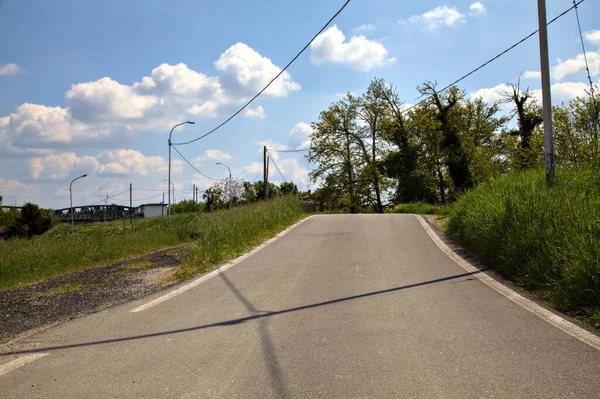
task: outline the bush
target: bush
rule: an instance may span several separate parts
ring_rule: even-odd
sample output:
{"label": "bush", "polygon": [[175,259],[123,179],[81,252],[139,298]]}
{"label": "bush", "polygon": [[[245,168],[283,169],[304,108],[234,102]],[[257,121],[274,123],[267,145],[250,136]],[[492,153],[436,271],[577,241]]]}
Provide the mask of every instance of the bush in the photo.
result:
{"label": "bush", "polygon": [[544,171],[528,171],[490,181],[468,192],[458,200],[448,222],[448,232],[456,240],[486,260],[488,264],[519,284],[534,291],[542,297],[550,300],[554,306],[573,315],[587,318],[593,324],[600,328],[600,175],[596,169],[584,170],[558,170],[554,184],[551,188],[546,188]]}

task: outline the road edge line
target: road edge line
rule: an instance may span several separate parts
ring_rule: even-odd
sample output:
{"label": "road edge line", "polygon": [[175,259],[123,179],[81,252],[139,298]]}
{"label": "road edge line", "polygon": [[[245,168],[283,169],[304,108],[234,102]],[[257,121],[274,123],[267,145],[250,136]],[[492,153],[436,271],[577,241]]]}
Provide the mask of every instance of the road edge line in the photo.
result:
{"label": "road edge line", "polygon": [[131,313],[135,313],[144,311],[181,294],[212,278],[250,257],[285,235],[298,226],[317,215],[311,215],[295,223],[268,240],[244,254],[222,265],[208,273],[203,275],[180,287],[172,291],[149,302],[139,306],[129,311]]}
{"label": "road edge line", "polygon": [[600,351],[600,337],[593,334],[526,298],[510,288],[494,279],[485,273],[480,273],[480,269],[476,268],[446,245],[437,234],[429,225],[423,216],[418,215],[414,215],[430,237],[441,250],[456,263],[468,272],[475,273],[474,276],[484,283],[510,300],[566,333],[587,344]]}
{"label": "road edge line", "polygon": [[5,364],[0,365],[0,376],[16,369],[45,356],[49,353],[34,353],[36,354],[31,354],[20,357],[16,359]]}

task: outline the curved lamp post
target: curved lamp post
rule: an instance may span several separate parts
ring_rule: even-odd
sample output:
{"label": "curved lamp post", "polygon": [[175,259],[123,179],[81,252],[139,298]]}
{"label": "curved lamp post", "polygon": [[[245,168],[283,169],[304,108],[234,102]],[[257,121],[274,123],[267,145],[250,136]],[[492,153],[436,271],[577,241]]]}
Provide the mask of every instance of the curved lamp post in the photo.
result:
{"label": "curved lamp post", "polygon": [[229,193],[230,196],[229,201],[229,209],[231,209],[232,198],[231,187],[232,181],[232,177],[230,168],[226,165],[220,162],[218,162],[215,164],[224,166],[228,169],[229,173],[229,190],[227,191],[231,191]]}
{"label": "curved lamp post", "polygon": [[191,121],[187,121],[178,124],[174,126],[173,127],[170,132],[168,142],[169,149],[168,170],[168,188],[169,192],[168,199],[168,211],[169,219],[170,221],[171,213],[170,204],[171,204],[170,200],[171,196],[170,197],[171,181],[171,149],[172,143],[171,139],[173,131],[176,127],[186,124],[195,124],[195,122]]}
{"label": "curved lamp post", "polygon": [[101,190],[105,191],[106,195],[105,204],[105,215],[104,220],[106,223],[107,219],[107,215],[108,197],[109,197],[108,192],[107,190],[103,188],[98,188]]}
{"label": "curved lamp post", "polygon": [[83,175],[76,178],[71,181],[69,189],[70,195],[70,211],[71,215],[72,233],[72,238],[74,241],[74,222],[73,209],[72,192],[72,188],[73,182],[77,180],[82,178],[87,177],[87,174],[83,174]]}

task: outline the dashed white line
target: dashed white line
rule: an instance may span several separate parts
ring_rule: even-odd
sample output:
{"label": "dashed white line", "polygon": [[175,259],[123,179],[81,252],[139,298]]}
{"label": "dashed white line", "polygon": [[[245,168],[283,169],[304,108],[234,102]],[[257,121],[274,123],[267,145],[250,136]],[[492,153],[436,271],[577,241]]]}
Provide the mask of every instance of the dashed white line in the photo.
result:
{"label": "dashed white line", "polygon": [[[563,331],[600,351],[600,337],[597,336],[574,324],[528,299],[484,273],[473,274],[481,281],[520,306]],[[464,269],[472,273],[480,271],[479,270],[457,254],[444,243],[428,224],[423,216],[414,215],[419,221],[427,233],[442,251]]]}
{"label": "dashed white line", "polygon": [[210,279],[214,277],[253,255],[283,236],[296,227],[305,221],[313,217],[314,215],[301,220],[262,244],[245,254],[196,279],[185,285],[147,303],[130,310],[133,313],[144,311],[181,294]]}
{"label": "dashed white line", "polygon": [[0,365],[0,375],[7,373],[21,367],[26,364],[45,356],[49,353],[34,353],[36,354],[31,354],[20,357],[12,361],[2,365]]}

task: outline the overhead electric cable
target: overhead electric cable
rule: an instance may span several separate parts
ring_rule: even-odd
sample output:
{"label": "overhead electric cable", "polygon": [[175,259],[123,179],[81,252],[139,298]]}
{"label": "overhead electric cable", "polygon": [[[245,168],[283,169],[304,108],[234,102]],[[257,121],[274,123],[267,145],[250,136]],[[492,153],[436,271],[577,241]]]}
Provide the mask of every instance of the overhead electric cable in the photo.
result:
{"label": "overhead electric cable", "polygon": [[270,158],[272,162],[275,166],[280,175],[287,184],[287,180],[282,173],[278,167],[273,157],[271,156]]}
{"label": "overhead electric cable", "polygon": [[350,0],[347,0],[344,4],[329,20],[297,54],[268,84],[246,103],[237,111],[223,122],[208,132],[190,141],[178,143],[173,143],[173,145],[187,145],[199,140],[215,132],[239,114],[257,98],[280,76],[285,72],[288,68],[312,43],[329,25],[343,10],[349,4]]}
{"label": "overhead electric cable", "polygon": [[215,181],[219,181],[221,179],[216,179],[209,176],[200,171],[184,157],[181,153],[175,146],[176,145],[172,145],[173,149],[180,155],[183,160],[197,172],[203,176],[211,180]]}
{"label": "overhead electric cable", "polygon": [[[437,92],[439,94],[449,89],[450,88],[486,66],[510,51],[527,40],[533,36],[538,33],[539,29],[536,30],[514,44],[508,48],[492,58],[448,85],[442,89]],[[580,0],[572,6],[548,22],[547,25],[551,24],[572,10],[585,1],[586,0]],[[404,109],[399,113],[403,114],[416,107],[426,102],[434,96],[430,95],[424,99],[413,105]]]}
{"label": "overhead electric cable", "polygon": [[308,151],[311,149],[309,148],[304,149],[288,150],[280,150],[267,148],[267,151],[280,152],[285,153],[302,152]]}

